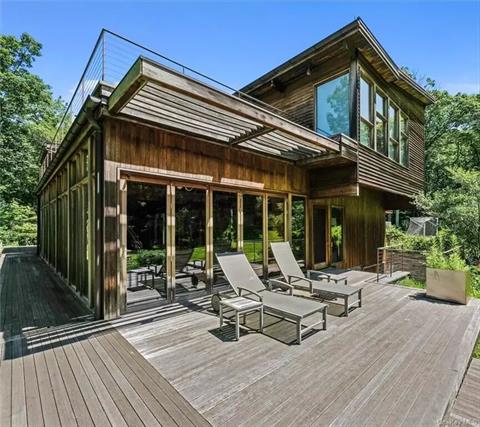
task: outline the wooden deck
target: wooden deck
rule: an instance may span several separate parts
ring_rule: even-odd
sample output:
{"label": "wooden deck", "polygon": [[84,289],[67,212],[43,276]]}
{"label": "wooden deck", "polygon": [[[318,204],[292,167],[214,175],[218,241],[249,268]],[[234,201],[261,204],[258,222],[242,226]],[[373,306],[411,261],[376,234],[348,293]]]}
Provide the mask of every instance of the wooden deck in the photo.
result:
{"label": "wooden deck", "polygon": [[480,426],[480,359],[472,359],[455,402],[446,416],[442,425],[445,427],[450,426]]}
{"label": "wooden deck", "polygon": [[[233,328],[228,327],[222,332],[218,330],[218,318],[209,311],[208,297],[192,301],[190,309],[176,316],[162,315],[163,308],[153,309],[139,322],[117,327],[120,331],[179,392],[213,425],[277,426],[298,425],[438,426],[457,393],[467,366],[480,325],[480,301],[474,300],[467,307],[432,301],[425,298],[422,291],[395,286],[368,283],[366,287],[363,308],[352,311],[349,317],[328,316],[328,330],[316,332],[305,338],[301,346],[292,345],[295,338],[295,327],[287,322],[267,316],[264,335],[252,332],[243,334],[238,342],[233,341]],[[256,318],[252,315],[248,321],[256,327]]]}
{"label": "wooden deck", "polygon": [[31,253],[9,253],[0,257],[0,313],[2,338],[0,342],[1,357],[0,368],[0,426],[7,426],[144,426],[207,426],[207,422],[108,322],[91,321],[90,313],[66,290],[60,285],[52,272],[44,263]]}

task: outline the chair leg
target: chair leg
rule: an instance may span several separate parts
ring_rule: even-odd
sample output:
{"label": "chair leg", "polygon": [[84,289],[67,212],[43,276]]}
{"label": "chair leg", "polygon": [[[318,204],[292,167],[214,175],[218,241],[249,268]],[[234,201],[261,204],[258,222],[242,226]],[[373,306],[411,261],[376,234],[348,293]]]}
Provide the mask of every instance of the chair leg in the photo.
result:
{"label": "chair leg", "polygon": [[362,289],[360,289],[358,293],[358,298],[359,302],[358,306],[359,308],[362,307]]}
{"label": "chair leg", "polygon": [[349,314],[348,300],[348,296],[345,296],[344,299],[344,314],[347,318]]}
{"label": "chair leg", "polygon": [[259,311],[260,323],[260,332],[263,333],[264,319],[263,307],[261,307]]}
{"label": "chair leg", "polygon": [[236,339],[238,342],[239,338],[239,315],[238,311],[236,311],[235,316],[235,331]]}
{"label": "chair leg", "polygon": [[324,328],[322,329],[326,330],[327,328],[327,307],[324,307],[323,312],[323,324]]}
{"label": "chair leg", "polygon": [[220,330],[222,330],[223,322],[223,308],[221,303],[219,306],[219,312],[220,326]]}
{"label": "chair leg", "polygon": [[301,323],[301,319],[298,319],[297,322],[297,343],[300,345],[302,341],[302,330],[301,332],[302,327]]}

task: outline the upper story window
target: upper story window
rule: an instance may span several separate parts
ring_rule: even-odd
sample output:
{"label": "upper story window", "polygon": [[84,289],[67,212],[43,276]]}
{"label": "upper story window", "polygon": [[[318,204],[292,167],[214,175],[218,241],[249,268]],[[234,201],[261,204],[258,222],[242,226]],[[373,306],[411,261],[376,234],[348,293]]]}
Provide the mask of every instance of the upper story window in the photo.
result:
{"label": "upper story window", "polygon": [[407,116],[402,113],[400,116],[400,163],[404,166],[408,166],[408,120]]}
{"label": "upper story window", "polygon": [[373,96],[373,85],[368,81],[362,77],[360,81],[360,143],[361,143],[374,149],[374,136],[373,127],[374,129],[373,108],[372,109],[373,102],[372,100]]}
{"label": "upper story window", "polygon": [[360,143],[369,147],[397,162],[404,166],[408,166],[408,118],[369,78],[362,73],[360,80]]}
{"label": "upper story window", "polygon": [[375,103],[376,119],[375,126],[376,146],[376,150],[385,155],[388,153],[387,138],[386,132],[387,122],[387,104],[386,97],[378,91],[376,92]]}
{"label": "upper story window", "polygon": [[399,163],[399,111],[397,107],[390,102],[388,113],[388,119],[389,139],[388,154],[390,158]]}
{"label": "upper story window", "polygon": [[326,136],[330,136],[341,133],[349,134],[350,130],[349,85],[349,72],[320,84],[316,88],[316,131]]}

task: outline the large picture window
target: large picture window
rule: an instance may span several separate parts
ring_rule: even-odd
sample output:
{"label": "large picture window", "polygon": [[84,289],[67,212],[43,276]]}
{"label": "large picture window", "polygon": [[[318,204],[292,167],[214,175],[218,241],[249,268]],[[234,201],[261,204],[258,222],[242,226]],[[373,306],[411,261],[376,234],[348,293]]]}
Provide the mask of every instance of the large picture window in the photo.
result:
{"label": "large picture window", "polygon": [[318,85],[316,89],[316,131],[321,134],[327,136],[331,136],[340,133],[349,134],[350,129],[349,106],[349,74],[347,73]]}

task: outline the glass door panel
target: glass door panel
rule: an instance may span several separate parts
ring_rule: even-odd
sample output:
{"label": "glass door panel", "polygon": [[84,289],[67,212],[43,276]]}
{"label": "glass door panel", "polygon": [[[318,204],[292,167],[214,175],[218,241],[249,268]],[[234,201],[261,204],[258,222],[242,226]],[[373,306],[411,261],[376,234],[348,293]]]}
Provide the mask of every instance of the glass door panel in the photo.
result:
{"label": "glass door panel", "polygon": [[327,219],[327,211],[325,207],[317,206],[313,206],[312,224],[313,260],[314,266],[321,266],[327,263],[326,243],[327,227],[326,229]]}
{"label": "glass door panel", "polygon": [[263,197],[258,195],[253,195],[245,194],[243,197],[243,216],[244,224],[243,226],[244,252],[252,266],[259,275],[261,275],[263,271]]}
{"label": "glass door panel", "polygon": [[[269,244],[275,242],[281,242],[285,241],[285,199],[280,197],[272,197],[268,196],[268,240]],[[273,256],[270,246],[269,245],[268,256],[269,272],[275,273],[279,271],[278,267]]]}
{"label": "glass door panel", "polygon": [[292,250],[296,259],[301,267],[305,267],[305,249],[306,245],[305,236],[305,229],[306,217],[305,213],[306,205],[306,201],[304,197],[294,196],[292,198]]}
{"label": "glass door panel", "polygon": [[331,210],[330,239],[331,237],[331,249],[332,263],[335,263],[343,261],[343,208],[339,207],[332,207]]}
{"label": "glass door panel", "polygon": [[199,288],[205,288],[205,283],[206,237],[206,190],[180,186],[175,190],[175,271],[176,295],[184,294]]}
{"label": "glass door panel", "polygon": [[237,194],[228,192],[213,192],[213,241],[214,253],[231,252],[237,251]]}
{"label": "glass door panel", "polygon": [[[166,289],[165,285],[166,273],[165,263],[166,255],[166,186],[129,182],[127,188],[127,289],[136,291],[140,288],[150,288],[158,292],[166,298]],[[127,302],[133,300],[133,295],[127,294]]]}

